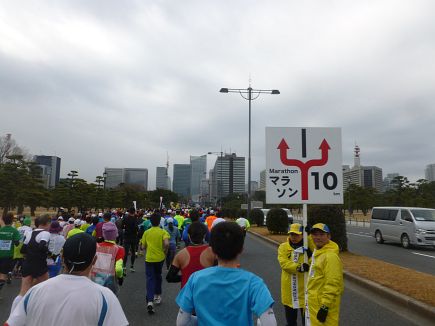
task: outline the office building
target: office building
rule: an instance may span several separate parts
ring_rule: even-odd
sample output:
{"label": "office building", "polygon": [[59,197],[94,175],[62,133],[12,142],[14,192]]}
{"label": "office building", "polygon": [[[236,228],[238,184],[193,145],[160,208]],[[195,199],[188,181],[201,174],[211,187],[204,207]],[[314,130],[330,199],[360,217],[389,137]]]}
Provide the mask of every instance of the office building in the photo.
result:
{"label": "office building", "polygon": [[40,166],[41,170],[41,177],[43,181],[46,188],[54,188],[59,184],[60,174],[61,158],[54,156],[48,156],[38,155],[34,157],[34,161]]}
{"label": "office building", "polygon": [[399,173],[389,173],[383,180],[383,190],[384,192],[390,190],[395,189],[397,186],[397,184],[393,184],[392,182],[395,178],[399,176]]}
{"label": "office building", "polygon": [[148,189],[148,169],[144,168],[125,168],[124,171],[124,183],[130,185],[138,185],[144,188],[145,191],[149,190]]}
{"label": "office building", "polygon": [[190,197],[191,189],[190,190],[191,184],[191,164],[173,164],[173,186],[172,188],[174,192],[183,197],[188,198]]}
{"label": "office building", "polygon": [[148,169],[144,168],[105,168],[105,173],[106,177],[105,182],[105,188],[109,189],[118,187],[120,184],[137,185],[143,187],[143,190],[148,191]]}
{"label": "office building", "polygon": [[168,170],[167,167],[157,167],[156,170],[156,189],[165,189],[169,190],[171,189],[170,182],[170,178],[168,174]]}
{"label": "office building", "polygon": [[245,157],[239,157],[234,153],[230,154],[225,154],[225,156],[218,156],[213,170],[213,175],[212,184],[216,184],[216,193],[217,197],[223,198],[229,195],[229,194],[238,193],[240,194],[245,193]]}
{"label": "office building", "polygon": [[266,170],[262,170],[260,173],[260,181],[258,190],[261,191],[266,191]]}
{"label": "office building", "polygon": [[362,166],[360,163],[360,148],[356,144],[354,151],[354,166],[351,168],[345,164],[343,167],[343,187],[345,191],[351,183],[358,186],[366,188],[374,188],[379,192],[383,191],[382,169],[378,167],[374,166]]}
{"label": "office building", "polygon": [[201,184],[202,180],[206,178],[206,172],[207,158],[206,154],[201,156],[190,156],[191,177],[190,194],[191,197],[194,202],[198,201],[201,194]]}
{"label": "office building", "polygon": [[425,171],[425,179],[430,182],[434,182],[435,180],[435,164],[430,164],[426,166]]}

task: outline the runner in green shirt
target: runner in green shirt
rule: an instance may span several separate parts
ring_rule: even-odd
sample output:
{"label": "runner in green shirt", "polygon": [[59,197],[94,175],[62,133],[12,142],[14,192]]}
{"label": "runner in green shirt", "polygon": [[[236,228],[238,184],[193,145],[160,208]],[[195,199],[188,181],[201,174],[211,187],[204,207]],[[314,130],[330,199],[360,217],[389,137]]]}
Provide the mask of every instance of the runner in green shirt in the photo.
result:
{"label": "runner in green shirt", "polygon": [[153,213],[150,218],[152,227],[146,231],[144,233],[140,242],[142,248],[146,250],[145,261],[147,294],[146,295],[148,313],[152,314],[155,312],[154,307],[154,303],[159,305],[161,301],[162,285],[162,268],[168,249],[170,235],[164,230],[159,227],[161,216],[157,213]]}
{"label": "runner in green shirt", "polygon": [[10,281],[11,274],[13,269],[13,264],[14,246],[19,245],[20,235],[18,230],[12,227],[13,217],[13,213],[9,212],[3,219],[5,226],[0,228],[0,291],[5,283]]}

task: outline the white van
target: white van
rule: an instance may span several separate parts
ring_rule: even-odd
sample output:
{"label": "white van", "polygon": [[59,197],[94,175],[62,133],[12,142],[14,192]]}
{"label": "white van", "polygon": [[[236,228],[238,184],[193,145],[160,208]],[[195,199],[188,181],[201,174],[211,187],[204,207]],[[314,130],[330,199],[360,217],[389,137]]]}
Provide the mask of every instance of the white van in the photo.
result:
{"label": "white van", "polygon": [[385,241],[397,242],[401,243],[404,248],[408,248],[413,245],[418,246],[435,246],[435,209],[412,207],[373,207],[370,225],[370,232],[375,238],[377,242],[381,244]]}

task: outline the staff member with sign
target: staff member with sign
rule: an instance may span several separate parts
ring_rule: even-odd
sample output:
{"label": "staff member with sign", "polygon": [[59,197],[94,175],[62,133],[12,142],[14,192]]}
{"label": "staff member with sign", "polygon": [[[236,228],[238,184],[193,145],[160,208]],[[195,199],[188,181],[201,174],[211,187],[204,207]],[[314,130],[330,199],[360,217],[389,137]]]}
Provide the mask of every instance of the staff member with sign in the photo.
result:
{"label": "staff member with sign", "polygon": [[304,313],[303,309],[305,300],[304,297],[304,272],[308,272],[309,267],[308,263],[304,263],[303,239],[303,227],[300,223],[295,223],[290,226],[288,241],[280,245],[278,249],[278,260],[282,270],[281,277],[281,300],[285,310],[286,321],[288,326],[296,326],[298,312],[300,312],[303,326],[305,324]]}

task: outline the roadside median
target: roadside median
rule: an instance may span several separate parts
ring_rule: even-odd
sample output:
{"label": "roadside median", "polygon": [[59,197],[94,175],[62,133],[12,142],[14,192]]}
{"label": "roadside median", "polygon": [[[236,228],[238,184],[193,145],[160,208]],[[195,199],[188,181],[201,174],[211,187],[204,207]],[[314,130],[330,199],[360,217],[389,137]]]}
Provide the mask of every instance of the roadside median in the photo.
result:
{"label": "roadside median", "polygon": [[[345,279],[358,284],[376,294],[394,302],[405,309],[413,311],[423,315],[430,320],[435,320],[435,276],[429,274],[423,273],[367,257],[354,254],[350,252],[341,252],[340,256],[343,262]],[[249,232],[268,241],[277,245],[287,241],[287,235],[276,235],[270,234],[266,227],[251,227]]]}

